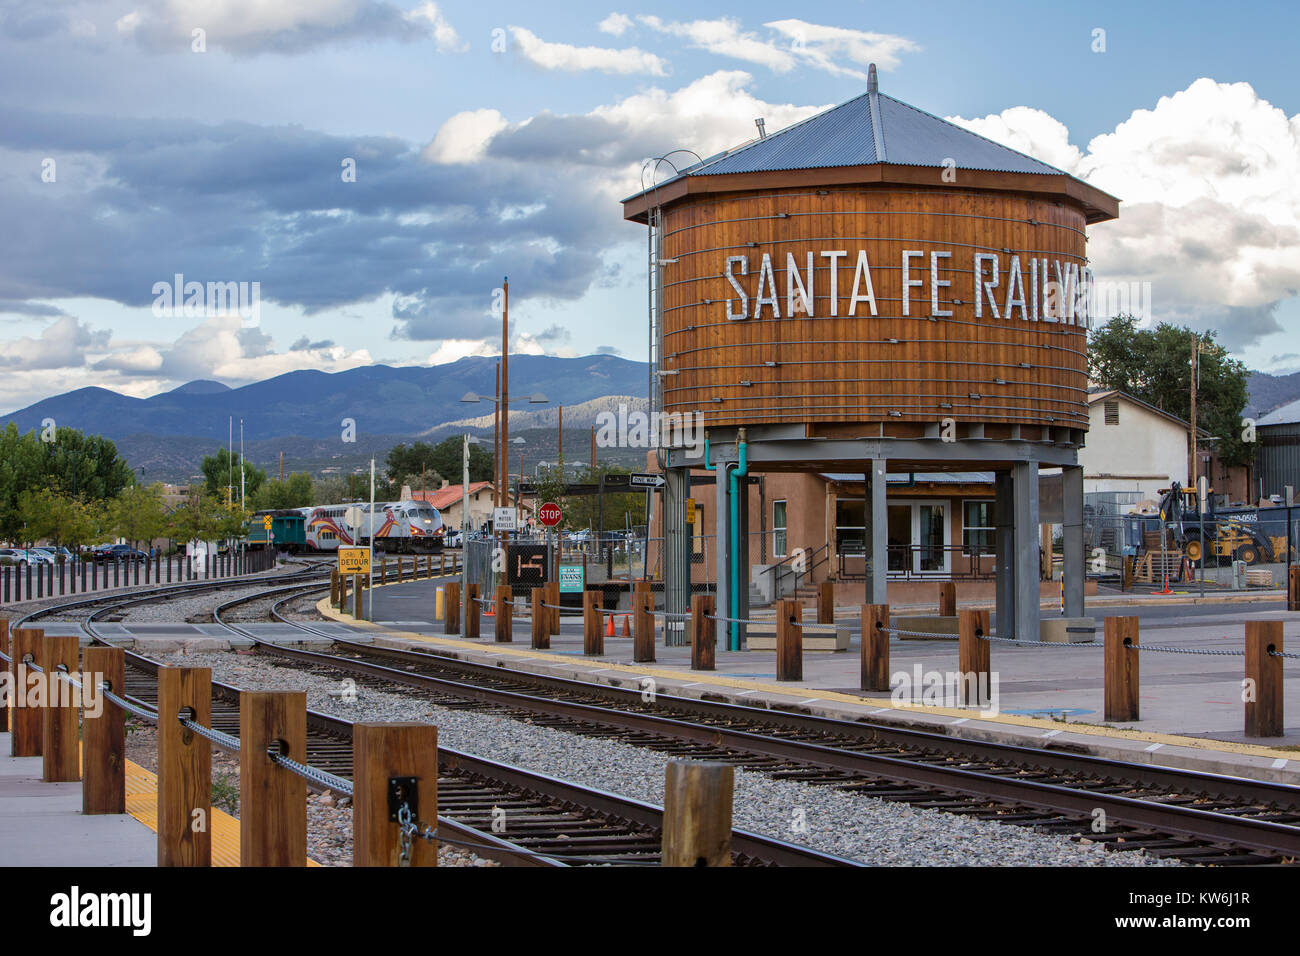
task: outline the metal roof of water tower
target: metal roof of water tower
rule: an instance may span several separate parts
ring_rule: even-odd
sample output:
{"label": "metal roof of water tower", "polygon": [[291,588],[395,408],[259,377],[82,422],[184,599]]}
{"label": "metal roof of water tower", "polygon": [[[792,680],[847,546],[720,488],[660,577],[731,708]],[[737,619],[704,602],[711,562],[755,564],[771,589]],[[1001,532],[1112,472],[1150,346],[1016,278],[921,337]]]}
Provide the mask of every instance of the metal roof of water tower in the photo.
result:
{"label": "metal roof of water tower", "polygon": [[914,174],[887,175],[898,167],[951,168],[959,173],[957,185],[1005,189],[1035,183],[1034,192],[1058,191],[1084,206],[1089,224],[1116,218],[1119,200],[1059,169],[878,91],[875,65],[870,66],[867,92],[797,123],[681,169],[675,175],[624,200],[626,218],[641,219],[652,198],[666,204],[688,192],[719,192],[704,177],[728,177],[728,188],[753,188],[781,173],[823,170],[826,183],[847,181],[842,176],[830,177],[829,170],[859,169],[865,174],[859,181],[895,181],[915,178]]}

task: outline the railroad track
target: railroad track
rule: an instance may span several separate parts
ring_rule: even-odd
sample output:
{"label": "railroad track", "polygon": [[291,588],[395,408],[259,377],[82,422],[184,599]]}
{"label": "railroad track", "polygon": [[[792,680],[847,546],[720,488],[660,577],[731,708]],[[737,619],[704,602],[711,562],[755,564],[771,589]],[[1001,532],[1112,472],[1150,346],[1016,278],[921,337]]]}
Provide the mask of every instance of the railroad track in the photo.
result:
{"label": "railroad track", "polygon": [[[1007,744],[975,741],[866,721],[851,722],[789,712],[657,694],[651,704],[642,699],[641,691],[513,671],[425,652],[373,647],[341,639],[279,615],[279,602],[271,607],[271,617],[333,642],[334,653],[267,644],[234,623],[226,625],[256,642],[260,649],[294,664],[334,675],[345,674],[364,686],[391,689],[394,684],[419,689],[430,702],[453,709],[482,709],[575,733],[609,739],[680,756],[724,761],[780,779],[827,786],[909,804],[1086,839],[1117,851],[1144,850],[1154,855],[1205,865],[1291,864],[1300,858],[1300,787]],[[246,601],[238,598],[219,607],[214,616],[223,623],[223,612]]]}
{"label": "railroad track", "polygon": [[[651,805],[440,747],[438,755],[438,837],[465,844],[478,855],[516,865],[551,866],[584,865],[659,865],[663,811]],[[856,862],[742,831],[732,831],[732,862],[739,866],[859,866]],[[306,763],[350,780],[352,775],[352,722],[308,710],[307,721]],[[127,651],[126,694],[137,703],[157,713],[157,662]],[[211,720],[212,728],[237,737],[239,733],[239,689],[214,681]],[[504,821],[508,839],[492,832],[497,817]]]}

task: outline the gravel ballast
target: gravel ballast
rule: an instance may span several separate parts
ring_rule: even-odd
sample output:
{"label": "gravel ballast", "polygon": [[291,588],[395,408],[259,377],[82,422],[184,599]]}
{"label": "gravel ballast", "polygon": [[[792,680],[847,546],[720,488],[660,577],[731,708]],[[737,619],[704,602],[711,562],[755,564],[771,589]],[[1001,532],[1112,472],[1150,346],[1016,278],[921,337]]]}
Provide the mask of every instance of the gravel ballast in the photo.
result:
{"label": "gravel ballast", "polygon": [[[933,866],[940,865],[998,866],[1003,865],[1092,866],[1180,865],[1174,860],[1159,860],[1137,851],[1120,853],[1061,836],[892,802],[827,787],[771,779],[760,773],[736,770],[733,823],[738,828],[877,865]],[[246,689],[307,691],[308,708],[355,721],[425,720],[437,724],[440,745],[662,806],[664,775],[668,757],[649,750],[544,727],[498,715],[446,709],[413,696],[358,687],[355,701],[341,700],[341,682],[244,654],[202,653],[162,659],[173,666],[211,666],[214,679]]]}

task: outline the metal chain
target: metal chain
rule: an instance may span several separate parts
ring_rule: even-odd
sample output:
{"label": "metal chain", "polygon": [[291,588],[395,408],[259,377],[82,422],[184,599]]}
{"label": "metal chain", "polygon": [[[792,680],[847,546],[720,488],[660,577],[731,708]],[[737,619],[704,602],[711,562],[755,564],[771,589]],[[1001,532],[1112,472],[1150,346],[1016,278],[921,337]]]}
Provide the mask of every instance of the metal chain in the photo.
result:
{"label": "metal chain", "polygon": [[1153,645],[1130,644],[1125,646],[1132,650],[1139,651],[1151,651],[1209,656],[1244,656],[1244,650],[1209,649],[1201,649],[1171,646]]}
{"label": "metal chain", "polygon": [[908,630],[891,627],[887,628],[881,627],[876,628],[891,635],[907,635],[933,639],[958,640],[958,635],[950,633],[929,632]]}
{"label": "metal chain", "polygon": [[240,752],[240,743],[237,737],[207,727],[193,720],[178,715],[178,719],[181,725],[222,748],[232,752]]}
{"label": "metal chain", "polygon": [[127,712],[154,723],[159,720],[156,711],[146,709],[110,691],[101,683],[99,687],[99,691],[105,699],[117,705]]}
{"label": "metal chain", "polygon": [[334,792],[340,793],[351,798],[354,794],[353,783],[342,777],[297,761],[282,754],[268,750],[268,755],[272,762],[302,777],[307,780],[318,784]]}
{"label": "metal chain", "polygon": [[982,634],[976,635],[978,639],[1019,645],[1046,646],[1058,648],[1079,647],[1103,648],[1105,645],[1092,641],[1074,643],[1068,642],[1059,642],[1036,640],[1025,640],[1013,638],[1008,638]]}
{"label": "metal chain", "polygon": [[1281,658],[1300,659],[1300,653],[1288,652],[1280,652],[1271,650],[1267,652],[1271,656]]}
{"label": "metal chain", "polygon": [[435,825],[425,825],[423,830],[414,818],[409,803],[404,802],[398,812],[398,822],[400,830],[399,859],[399,866],[409,867],[412,853],[413,839],[423,839],[430,843],[434,843],[437,838],[437,830]]}

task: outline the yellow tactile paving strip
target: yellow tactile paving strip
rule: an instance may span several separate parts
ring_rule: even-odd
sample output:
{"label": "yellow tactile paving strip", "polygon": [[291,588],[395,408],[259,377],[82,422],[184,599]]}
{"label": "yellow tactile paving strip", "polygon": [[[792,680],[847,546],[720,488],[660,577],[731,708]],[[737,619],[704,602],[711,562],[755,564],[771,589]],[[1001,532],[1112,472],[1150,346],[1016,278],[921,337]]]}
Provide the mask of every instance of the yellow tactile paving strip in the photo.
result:
{"label": "yellow tactile paving strip", "polygon": [[[126,809],[130,815],[157,833],[157,775],[129,760],[126,762],[125,781]],[[216,808],[212,808],[211,817],[212,867],[238,867],[240,863],[240,825],[237,819]],[[321,864],[309,859],[306,865],[315,867]]]}
{"label": "yellow tactile paving strip", "polygon": [[[911,706],[886,699],[871,699],[810,687],[792,687],[696,671],[681,671],[601,660],[599,666],[603,669],[678,681],[685,679],[695,682],[786,697],[815,698],[821,701],[953,717],[1047,731],[1061,731],[1086,736],[1152,743],[1247,756],[1296,759],[1296,752],[1253,744],[1188,737],[1174,734],[1106,727],[1007,714],[985,716],[976,711],[934,706]],[[343,615],[333,608],[326,596],[317,605],[317,609],[328,618],[395,637],[460,649],[490,650],[492,654],[549,661],[575,666],[575,657],[495,644],[488,647],[479,642],[447,637],[437,637],[382,627],[365,621],[357,622],[349,615]]]}

